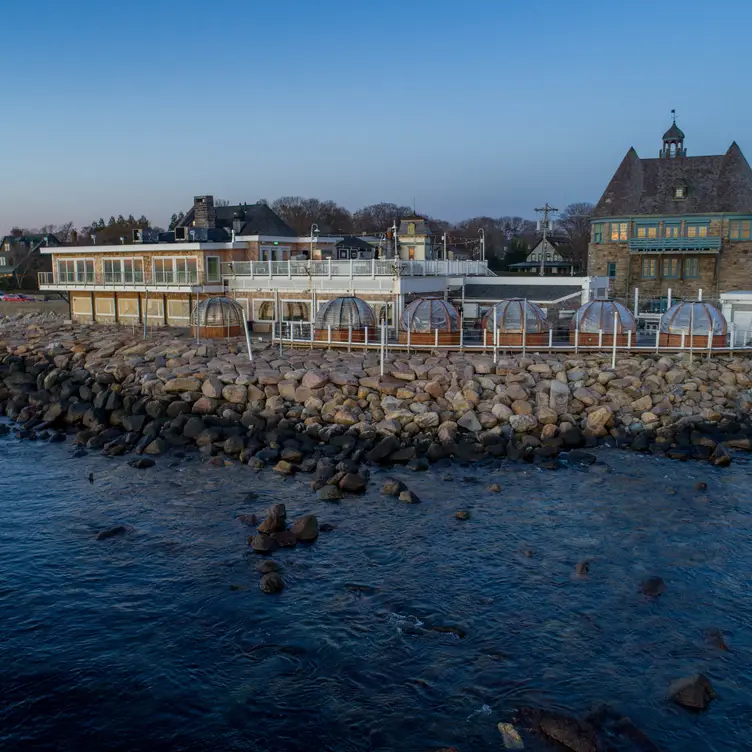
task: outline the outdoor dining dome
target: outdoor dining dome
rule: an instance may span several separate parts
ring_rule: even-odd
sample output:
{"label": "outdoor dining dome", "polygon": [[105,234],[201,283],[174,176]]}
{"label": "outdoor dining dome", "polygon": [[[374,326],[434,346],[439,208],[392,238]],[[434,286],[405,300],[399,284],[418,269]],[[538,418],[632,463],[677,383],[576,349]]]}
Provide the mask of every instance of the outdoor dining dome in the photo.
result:
{"label": "outdoor dining dome", "polygon": [[242,306],[230,298],[221,296],[204,298],[194,308],[191,315],[191,325],[196,335],[207,337],[239,336],[243,331],[243,322],[245,314]]}
{"label": "outdoor dining dome", "polygon": [[399,339],[401,343],[408,342],[408,332],[410,343],[426,345],[435,344],[438,339],[438,344],[457,344],[460,340],[460,317],[456,307],[440,298],[420,298],[411,302],[404,310],[400,319],[400,328]]}
{"label": "outdoor dining dome", "polygon": [[353,296],[342,296],[330,300],[321,307],[316,315],[314,327],[314,339],[327,341],[331,331],[331,341],[346,341],[361,342],[365,341],[365,331],[367,327],[372,333],[372,339],[376,339],[376,323],[373,310],[370,305],[360,298]]}
{"label": "outdoor dining dome", "polygon": [[[520,298],[504,299],[496,304],[485,314],[483,321],[483,327],[493,334],[494,328],[498,329],[498,345],[520,345],[523,341],[523,330],[525,343],[532,345],[544,345],[548,343],[548,334],[550,326],[545,313],[537,304]],[[490,342],[492,337],[486,337]]]}
{"label": "outdoor dining dome", "polygon": [[579,345],[596,345],[601,344],[607,347],[613,345],[614,329],[614,314],[616,314],[616,341],[618,346],[625,346],[630,343],[628,332],[632,332],[631,341],[635,344],[636,330],[636,324],[632,313],[622,304],[614,300],[596,299],[585,304],[578,309],[570,323],[570,343],[575,343],[576,333],[579,329],[578,341]]}
{"label": "outdoor dining dome", "polygon": [[726,343],[726,336],[728,329],[726,319],[718,309],[707,303],[700,301],[675,303],[661,317],[659,328],[659,345],[681,347],[681,345],[708,348],[708,335],[712,336],[711,343],[713,347],[724,347]]}

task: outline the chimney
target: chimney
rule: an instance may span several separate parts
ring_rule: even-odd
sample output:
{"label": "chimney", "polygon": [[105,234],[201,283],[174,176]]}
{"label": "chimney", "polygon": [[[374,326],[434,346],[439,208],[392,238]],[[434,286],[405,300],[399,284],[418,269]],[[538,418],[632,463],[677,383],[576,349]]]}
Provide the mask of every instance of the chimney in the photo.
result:
{"label": "chimney", "polygon": [[216,216],[213,196],[209,195],[194,197],[194,226],[198,228],[215,228],[216,224]]}

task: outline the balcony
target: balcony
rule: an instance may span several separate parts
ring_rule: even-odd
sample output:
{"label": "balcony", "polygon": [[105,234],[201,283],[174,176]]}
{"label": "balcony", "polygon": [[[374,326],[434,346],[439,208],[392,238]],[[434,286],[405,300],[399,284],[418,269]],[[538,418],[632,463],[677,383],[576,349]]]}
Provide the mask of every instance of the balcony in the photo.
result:
{"label": "balcony", "polygon": [[399,259],[371,259],[373,260],[269,261],[237,261],[222,264],[222,278],[243,277],[287,277],[324,277],[328,278],[389,277],[437,276],[442,277],[485,276],[489,274],[487,261],[403,261]]}
{"label": "balcony", "polygon": [[630,253],[680,253],[684,252],[717,254],[721,247],[721,236],[688,237],[684,236],[676,238],[630,238],[628,244]]}
{"label": "balcony", "polygon": [[39,290],[57,290],[84,289],[94,291],[104,291],[157,289],[161,291],[192,292],[197,288],[210,291],[219,291],[223,290],[221,280],[207,280],[205,276],[193,271],[156,271],[144,274],[141,270],[130,273],[113,273],[95,274],[90,271],[74,272],[38,272]]}

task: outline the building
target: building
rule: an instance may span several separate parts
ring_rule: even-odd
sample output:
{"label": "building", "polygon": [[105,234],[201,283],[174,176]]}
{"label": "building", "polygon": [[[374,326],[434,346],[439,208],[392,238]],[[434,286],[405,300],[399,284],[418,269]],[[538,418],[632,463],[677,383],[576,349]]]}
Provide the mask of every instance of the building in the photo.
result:
{"label": "building", "polygon": [[431,260],[435,258],[434,251],[433,234],[426,219],[415,214],[401,220],[397,232],[397,254],[403,261],[414,261]]}
{"label": "building", "polygon": [[525,261],[510,265],[509,269],[513,271],[535,274],[540,274],[542,261],[544,274],[574,274],[574,264],[566,260],[560,250],[568,245],[568,237],[561,235],[547,235],[544,242],[542,234],[535,238],[532,248],[528,254]]}
{"label": "building", "polygon": [[45,255],[41,252],[43,248],[52,248],[61,246],[60,242],[53,234],[36,235],[15,231],[11,235],[7,235],[0,239],[0,279],[4,280],[7,286],[12,287],[33,289],[37,286],[39,272],[49,271],[52,265],[49,255]]}
{"label": "building", "polygon": [[[208,295],[229,295],[242,304],[255,330],[270,330],[272,322],[312,323],[319,306],[339,295],[358,295],[371,304],[380,320],[394,324],[408,300],[421,295],[445,295],[451,287],[460,287],[467,277],[488,275],[486,262],[376,258],[374,238],[317,235],[299,236],[265,204],[215,207],[212,196],[197,196],[190,211],[173,232],[159,233],[146,229],[134,231],[131,244],[48,247],[41,250],[52,262],[52,270],[39,275],[40,289],[67,293],[72,319],[103,323],[187,326],[197,301]],[[406,220],[406,235],[425,251],[431,231],[416,221],[414,229]]]}
{"label": "building", "polygon": [[637,287],[641,298],[665,298],[671,288],[674,297],[693,299],[701,288],[704,295],[716,298],[725,291],[752,289],[752,170],[735,141],[723,155],[688,156],[684,143],[685,135],[674,122],[664,136],[658,158],[640,158],[634,148],[630,148],[595,208],[592,220],[588,260],[588,274],[610,276],[612,295],[631,298]]}

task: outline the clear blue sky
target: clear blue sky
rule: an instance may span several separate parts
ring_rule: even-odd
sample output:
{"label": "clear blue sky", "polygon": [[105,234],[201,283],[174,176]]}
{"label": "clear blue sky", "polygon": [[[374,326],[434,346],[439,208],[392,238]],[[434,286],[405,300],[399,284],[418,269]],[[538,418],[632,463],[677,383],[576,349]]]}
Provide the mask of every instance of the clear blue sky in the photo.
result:
{"label": "clear blue sky", "polygon": [[209,193],[238,202],[293,194],[333,199],[351,209],[382,200],[417,205],[418,210],[453,221],[481,214],[534,216],[533,209],[547,201],[560,208],[572,201],[597,199],[630,144],[643,156],[655,156],[674,107],[690,154],[723,153],[735,138],[752,159],[752,102],[747,44],[752,24],[751,0],[685,0],[681,3],[538,0],[263,0],[1,0],[0,80],[4,110],[1,120],[0,229],[140,213],[163,225],[173,211],[189,208],[194,194]]}

